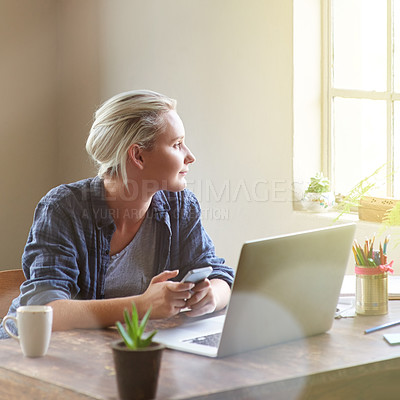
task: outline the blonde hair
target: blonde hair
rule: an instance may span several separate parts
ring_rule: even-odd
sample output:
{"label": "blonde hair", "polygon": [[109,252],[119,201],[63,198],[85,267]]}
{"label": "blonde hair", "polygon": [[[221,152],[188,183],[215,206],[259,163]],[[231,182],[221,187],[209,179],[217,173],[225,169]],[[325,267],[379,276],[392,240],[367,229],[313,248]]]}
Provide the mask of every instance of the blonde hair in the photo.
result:
{"label": "blonde hair", "polygon": [[88,153],[98,165],[98,175],[102,178],[106,175],[112,177],[121,175],[123,182],[127,185],[126,165],[129,147],[133,144],[137,144],[147,150],[151,150],[158,135],[165,127],[166,123],[165,114],[170,111],[176,109],[176,101],[161,94],[147,90],[137,90],[118,94],[108,100],[96,111],[90,133],[86,143],[86,149]]}

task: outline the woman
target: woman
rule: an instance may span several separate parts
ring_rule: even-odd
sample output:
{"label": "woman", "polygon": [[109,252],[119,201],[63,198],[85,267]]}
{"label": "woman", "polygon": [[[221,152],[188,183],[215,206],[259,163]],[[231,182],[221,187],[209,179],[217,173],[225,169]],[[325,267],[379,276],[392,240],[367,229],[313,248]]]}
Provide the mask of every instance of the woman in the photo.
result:
{"label": "woman", "polygon": [[[176,102],[168,97],[149,91],[133,91],[114,96],[98,109],[85,148],[98,165],[98,176],[67,185],[62,185],[50,191],[38,204],[22,260],[27,281],[22,285],[19,297],[14,300],[9,312],[13,314],[20,304],[47,304],[53,307],[53,330],[106,327],[122,319],[124,309],[135,303],[141,318],[151,305],[151,318],[163,318],[172,316],[189,307],[188,315],[197,316],[221,309],[228,304],[233,275],[232,269],[224,265],[224,260],[215,256],[213,244],[201,225],[199,205],[194,195],[186,189],[186,175],[195,158],[186,145],[184,126],[176,111]],[[197,284],[179,282],[188,270],[210,265],[214,268],[209,278]]]}

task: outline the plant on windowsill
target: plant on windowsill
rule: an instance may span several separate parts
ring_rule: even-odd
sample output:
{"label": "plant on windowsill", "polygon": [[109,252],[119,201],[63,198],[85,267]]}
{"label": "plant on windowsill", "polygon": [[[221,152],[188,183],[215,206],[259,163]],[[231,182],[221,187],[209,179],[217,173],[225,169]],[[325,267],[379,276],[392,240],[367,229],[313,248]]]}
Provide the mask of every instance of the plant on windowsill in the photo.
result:
{"label": "plant on windowsill", "polygon": [[330,191],[330,182],[328,178],[324,176],[322,172],[318,172],[315,176],[311,178],[309,185],[304,194],[302,201],[302,205],[305,210],[311,212],[323,212],[327,211],[331,209],[335,203],[335,198],[334,193]]}
{"label": "plant on windowsill", "polygon": [[112,348],[116,373],[119,395],[121,400],[140,399],[151,399],[155,397],[156,393],[162,353],[164,346],[152,341],[157,331],[151,332],[148,336],[144,336],[146,326],[151,312],[151,307],[146,313],[142,320],[139,322],[138,312],[134,303],[132,303],[132,312],[124,311],[125,328],[120,322],[115,323],[122,340],[115,341],[111,344]]}
{"label": "plant on windowsill", "polygon": [[381,223],[381,232],[390,227],[400,225],[400,204],[399,200],[391,198],[370,195],[371,190],[380,186],[386,180],[387,176],[381,176],[381,173],[385,171],[386,163],[373,172],[372,174],[363,179],[355,185],[336,207],[339,214],[334,220],[338,220],[342,215],[350,213],[353,211],[358,212],[359,219],[362,220]]}

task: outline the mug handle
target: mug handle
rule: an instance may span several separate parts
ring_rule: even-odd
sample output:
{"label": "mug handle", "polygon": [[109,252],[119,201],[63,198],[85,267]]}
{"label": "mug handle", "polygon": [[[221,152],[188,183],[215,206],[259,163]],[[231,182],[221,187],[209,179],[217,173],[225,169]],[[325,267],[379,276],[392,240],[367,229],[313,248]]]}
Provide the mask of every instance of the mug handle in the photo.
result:
{"label": "mug handle", "polygon": [[13,316],[9,315],[7,315],[2,319],[3,326],[8,335],[17,340],[19,340],[19,336],[16,335],[12,333],[9,329],[7,325],[7,321],[12,320],[13,320],[16,326],[17,326],[17,318]]}

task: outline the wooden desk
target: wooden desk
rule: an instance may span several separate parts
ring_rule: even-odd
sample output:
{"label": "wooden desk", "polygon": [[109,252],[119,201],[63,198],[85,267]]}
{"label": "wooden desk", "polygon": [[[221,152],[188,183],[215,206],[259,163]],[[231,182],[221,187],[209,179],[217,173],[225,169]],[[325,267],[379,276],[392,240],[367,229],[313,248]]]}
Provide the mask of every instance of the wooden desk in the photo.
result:
{"label": "wooden desk", "polygon": [[[168,350],[164,351],[157,398],[162,399],[313,399],[398,399],[400,387],[400,346],[391,347],[382,339],[383,332],[400,332],[400,327],[394,327],[367,335],[363,334],[364,329],[400,318],[400,301],[392,301],[389,305],[389,314],[384,316],[363,317],[335,320],[332,330],[325,334],[222,359],[212,359]],[[53,334],[48,356],[37,359],[24,358],[15,340],[0,340],[0,399],[51,399],[64,400],[103,399],[118,399],[113,362],[109,342],[117,338],[117,331],[111,330],[57,332]]]}

